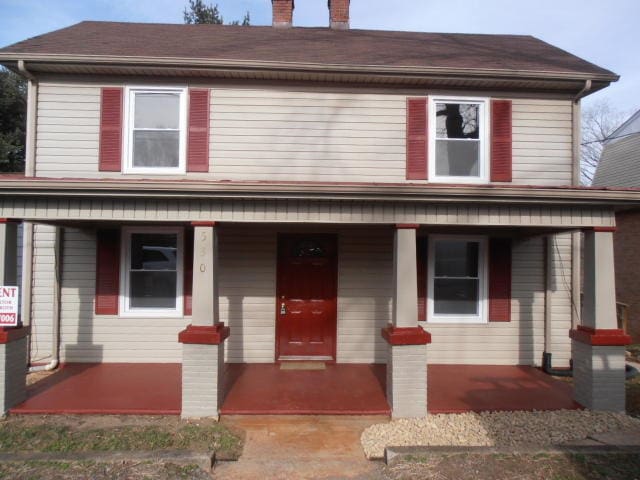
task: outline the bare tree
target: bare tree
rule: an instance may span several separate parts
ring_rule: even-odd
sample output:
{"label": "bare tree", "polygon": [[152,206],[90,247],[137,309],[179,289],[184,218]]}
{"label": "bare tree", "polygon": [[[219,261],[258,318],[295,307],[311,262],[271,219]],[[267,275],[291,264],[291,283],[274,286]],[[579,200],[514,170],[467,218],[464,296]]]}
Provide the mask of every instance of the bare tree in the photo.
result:
{"label": "bare tree", "polygon": [[608,100],[601,100],[582,110],[582,118],[581,168],[581,180],[582,184],[587,185],[591,184],[602,153],[603,147],[605,142],[611,135],[628,117],[628,113],[615,109]]}

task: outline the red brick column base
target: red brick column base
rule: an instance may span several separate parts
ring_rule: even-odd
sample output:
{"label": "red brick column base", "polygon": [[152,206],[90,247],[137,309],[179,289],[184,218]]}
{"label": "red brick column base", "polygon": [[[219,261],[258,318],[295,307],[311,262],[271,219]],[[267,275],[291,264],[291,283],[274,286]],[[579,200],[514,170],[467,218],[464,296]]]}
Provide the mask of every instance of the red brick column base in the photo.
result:
{"label": "red brick column base", "polygon": [[389,326],[381,330],[382,337],[391,345],[425,345],[431,343],[431,334],[427,332],[419,326],[415,327],[399,327]]}
{"label": "red brick column base", "polygon": [[25,337],[29,335],[31,330],[31,326],[25,326],[21,327],[0,327],[0,344],[6,344]]}
{"label": "red brick column base", "polygon": [[569,334],[570,338],[574,340],[588,345],[597,346],[625,346],[632,343],[630,336],[620,329],[595,329],[580,325],[575,329],[570,331]]}
{"label": "red brick column base", "polygon": [[187,328],[179,333],[179,342],[185,344],[218,345],[224,342],[225,339],[229,337],[230,333],[230,327],[225,327],[223,323],[219,323],[212,326],[200,326],[188,325]]}

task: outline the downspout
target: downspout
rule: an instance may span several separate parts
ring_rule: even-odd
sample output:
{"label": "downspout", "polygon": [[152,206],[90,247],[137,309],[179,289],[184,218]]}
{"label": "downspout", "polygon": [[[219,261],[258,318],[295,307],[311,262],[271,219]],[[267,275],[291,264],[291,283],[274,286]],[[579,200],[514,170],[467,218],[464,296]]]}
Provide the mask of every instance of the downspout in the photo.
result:
{"label": "downspout", "polygon": [[[35,163],[37,120],[37,105],[39,85],[37,79],[26,67],[24,60],[18,60],[17,64],[18,70],[28,81],[27,112],[27,124],[25,144],[25,177],[35,177]],[[34,223],[29,221],[23,221],[23,273],[22,288],[23,294],[21,307],[23,323],[27,325],[31,325],[32,297],[33,257],[33,243]],[[60,325],[59,318],[60,310],[59,306],[60,294],[60,228],[56,227],[54,246],[55,251],[54,258],[55,277],[54,281],[52,325],[52,359],[47,365],[30,367],[29,372],[54,370],[59,365],[59,333]]]}
{"label": "downspout", "polygon": [[52,316],[52,339],[51,337],[52,346],[51,350],[52,360],[46,365],[33,366],[29,368],[29,372],[46,371],[51,371],[58,367],[59,363],[60,331],[60,296],[61,274],[61,259],[62,229],[56,225],[55,229],[54,246],[54,276],[53,293]]}
{"label": "downspout", "polygon": [[545,290],[544,317],[544,341],[543,362],[542,367],[544,372],[551,375],[566,377],[572,376],[572,369],[556,369],[552,368],[551,340],[552,314],[552,302],[553,252],[553,243],[554,239],[552,235],[545,236],[544,252],[545,262],[544,266]]}
{"label": "downspout", "polygon": [[[551,339],[552,317],[552,287],[554,240],[550,234],[545,240],[545,289],[544,334],[543,370],[548,374],[556,376],[567,377],[572,376],[572,366],[568,369],[556,369],[552,368]],[[579,186],[581,182],[580,140],[581,136],[580,127],[580,99],[587,95],[592,87],[592,80],[586,80],[582,89],[574,96],[572,104],[572,157],[573,161],[572,178],[572,186]],[[580,253],[580,232],[571,232],[571,256],[572,260],[571,281],[571,319],[572,329],[576,328],[580,321],[580,307],[581,303],[580,294],[581,288]]]}
{"label": "downspout", "polygon": [[[35,156],[36,144],[37,110],[38,84],[37,80],[33,74],[27,70],[23,60],[19,60],[17,66],[19,71],[28,81],[27,112],[26,138],[25,141],[25,177],[33,177],[35,174]],[[23,221],[23,260],[22,291],[21,313],[23,325],[31,325],[32,297],[33,257],[33,223],[29,221]],[[29,351],[28,358],[30,358],[30,341],[29,344]]]}

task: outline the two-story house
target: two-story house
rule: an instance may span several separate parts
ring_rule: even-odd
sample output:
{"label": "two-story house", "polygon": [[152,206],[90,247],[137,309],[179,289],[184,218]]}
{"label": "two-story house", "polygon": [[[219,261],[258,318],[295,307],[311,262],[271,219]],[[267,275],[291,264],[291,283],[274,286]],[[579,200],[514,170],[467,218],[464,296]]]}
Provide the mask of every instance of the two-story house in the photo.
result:
{"label": "two-story house", "polygon": [[[31,362],[181,363],[183,417],[217,415],[224,396],[224,365],[310,360],[349,364],[386,364],[386,396],[395,417],[421,416],[427,412],[427,365],[541,365],[544,354],[552,355],[554,368],[573,365],[576,401],[588,408],[624,410],[624,344],[629,340],[616,327],[612,240],[616,210],[640,205],[638,193],[579,188],[580,99],[618,79],[616,75],[533,37],[349,30],[349,0],[329,0],[330,28],[292,28],[294,0],[273,0],[273,27],[84,22],[0,49],[0,63],[29,79],[27,155],[25,177],[0,179],[0,217],[7,219],[0,242],[6,252],[15,244],[13,221],[24,221],[23,328],[4,331],[0,346],[7,366],[0,377],[12,394],[4,399],[5,410],[23,396],[24,374],[20,364],[30,343]],[[580,305],[581,269],[585,278],[583,316]],[[583,267],[578,232],[586,233]]]}

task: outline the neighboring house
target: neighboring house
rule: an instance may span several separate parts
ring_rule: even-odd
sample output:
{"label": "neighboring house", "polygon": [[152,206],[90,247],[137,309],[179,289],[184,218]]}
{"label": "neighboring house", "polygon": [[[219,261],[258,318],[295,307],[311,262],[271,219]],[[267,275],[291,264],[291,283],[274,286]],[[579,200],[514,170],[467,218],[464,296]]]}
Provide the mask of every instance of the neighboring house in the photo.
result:
{"label": "neighboring house", "polygon": [[[573,358],[577,401],[591,409],[624,409],[624,336],[616,329],[612,242],[616,209],[639,205],[640,194],[579,188],[579,99],[618,80],[614,74],[530,36],[450,34],[349,30],[349,0],[330,0],[331,28],[291,28],[293,0],[273,0],[274,27],[253,27],[85,22],[0,49],[0,63],[30,79],[26,177],[0,179],[0,217],[25,222],[24,328],[6,333],[1,354],[14,356],[14,368],[5,371],[5,383],[20,386],[18,353],[30,338],[31,362],[182,362],[182,416],[215,416],[224,393],[221,380],[226,363],[262,363],[306,359],[387,365],[387,397],[395,417],[421,416],[427,411],[426,364],[541,365],[543,353],[553,354],[554,367],[567,367]],[[580,318],[580,230],[586,235],[584,316]],[[3,246],[9,245],[13,229],[6,223]]]}
{"label": "neighboring house", "polygon": [[[616,283],[617,301],[628,305],[628,313],[629,331],[635,344],[640,342],[640,284],[639,280],[640,262],[638,251],[640,244],[640,213],[634,211],[626,212],[622,211],[616,214],[617,231],[614,236]],[[605,143],[599,164],[594,177],[593,186],[599,186],[640,188],[640,109],[610,135],[610,139]]]}

